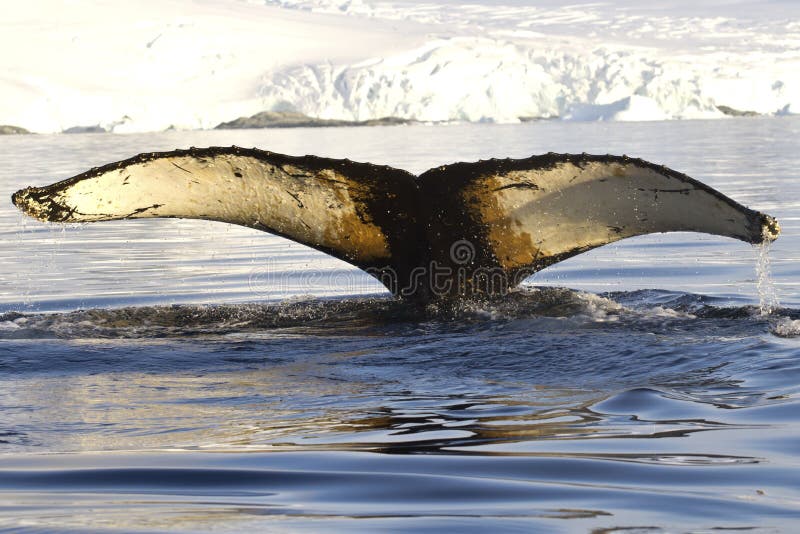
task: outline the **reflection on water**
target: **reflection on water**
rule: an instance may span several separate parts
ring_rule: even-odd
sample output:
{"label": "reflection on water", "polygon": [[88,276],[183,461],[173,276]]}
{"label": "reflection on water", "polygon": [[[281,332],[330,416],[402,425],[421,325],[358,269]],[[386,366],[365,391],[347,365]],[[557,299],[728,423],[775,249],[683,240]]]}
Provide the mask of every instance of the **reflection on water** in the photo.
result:
{"label": "reflection on water", "polygon": [[[736,374],[753,379],[748,369],[769,354],[770,367],[760,370],[759,379],[797,370],[791,352],[781,343],[761,340],[771,326],[754,308],[717,308],[708,304],[688,304],[690,295],[672,295],[673,305],[635,309],[630,302],[652,302],[654,292],[615,295],[629,300],[626,307],[609,298],[565,290],[544,288],[523,292],[495,306],[468,306],[453,317],[454,310],[419,310],[388,299],[317,301],[266,306],[141,308],[40,315],[7,314],[5,323],[17,325],[0,333],[6,340],[0,361],[7,386],[0,395],[9,430],[31,429],[5,441],[26,448],[68,451],[161,448],[270,448],[290,446],[421,452],[514,443],[530,439],[539,440],[682,436],[697,432],[740,428],[730,410],[786,402],[792,389],[779,393],[744,387]],[[796,311],[782,310],[788,316],[800,317]],[[670,301],[660,292],[662,304]]]}
{"label": "reflection on water", "polygon": [[[792,147],[800,120],[649,124],[570,124],[285,132],[176,132],[153,136],[49,136],[1,141],[13,150],[0,152],[0,199],[22,185],[47,182],[83,170],[98,153],[107,161],[147,149],[236,143],[296,153],[311,152],[395,164],[417,171],[447,160],[558,151],[631,152],[685,170],[748,204],[778,215],[785,233],[769,253],[780,305],[763,315],[754,268],[756,253],[740,243],[686,234],[649,237],[605,247],[538,274],[524,289],[498,301],[414,307],[390,299],[375,281],[315,252],[248,230],[192,221],[138,221],[60,228],[23,221],[9,205],[0,205],[0,403],[0,527],[23,532],[77,531],[458,530],[645,532],[732,529],[762,532],[791,531],[800,519],[797,445],[800,441],[800,294],[797,290],[797,183],[792,174],[800,157]],[[764,155],[764,163],[752,168],[753,149]]]}
{"label": "reflection on water", "polygon": [[[324,519],[345,530],[440,528],[495,529],[608,528],[654,525],[753,528],[767,525],[784,529],[800,518],[800,494],[796,472],[800,370],[795,339],[770,336],[770,321],[755,308],[716,307],[712,298],[661,292],[619,293],[609,297],[543,288],[517,297],[517,305],[447,310],[418,311],[415,319],[400,305],[386,299],[316,301],[283,305],[125,309],[45,315],[7,315],[1,319],[18,327],[4,331],[0,354],[0,445],[9,455],[0,457],[0,526],[21,526],[176,530],[315,529]],[[38,452],[76,452],[80,454],[40,456]]]}

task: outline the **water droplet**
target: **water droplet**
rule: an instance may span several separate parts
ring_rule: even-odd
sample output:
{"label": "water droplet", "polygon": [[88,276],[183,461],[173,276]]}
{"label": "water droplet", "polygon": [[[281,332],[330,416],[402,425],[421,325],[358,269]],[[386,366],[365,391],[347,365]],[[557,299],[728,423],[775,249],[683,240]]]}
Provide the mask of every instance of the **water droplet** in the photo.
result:
{"label": "water droplet", "polygon": [[758,247],[758,256],[756,265],[757,279],[757,287],[759,298],[759,305],[761,316],[769,316],[779,307],[779,303],[776,289],[771,279],[770,260],[769,252],[771,245],[771,240],[764,240]]}

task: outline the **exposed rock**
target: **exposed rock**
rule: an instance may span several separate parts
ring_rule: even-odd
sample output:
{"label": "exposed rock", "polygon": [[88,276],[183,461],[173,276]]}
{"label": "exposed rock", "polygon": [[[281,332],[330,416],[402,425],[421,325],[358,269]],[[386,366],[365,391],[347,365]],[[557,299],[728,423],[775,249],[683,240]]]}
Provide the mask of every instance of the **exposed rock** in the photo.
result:
{"label": "exposed rock", "polygon": [[416,121],[395,117],[387,117],[362,121],[353,121],[313,118],[297,112],[286,112],[264,111],[249,117],[241,117],[229,122],[224,122],[216,126],[215,129],[237,129],[317,127],[352,126],[375,126],[408,124]]}
{"label": "exposed rock", "polygon": [[91,133],[107,133],[107,130],[99,125],[93,125],[91,126],[75,126],[65,129],[62,133],[70,134]]}
{"label": "exposed rock", "polygon": [[557,116],[518,116],[518,120],[523,123],[530,122],[546,121],[550,120],[554,120],[560,118]]}
{"label": "exposed rock", "polygon": [[383,117],[375,119],[371,119],[364,121],[355,121],[347,125],[358,126],[377,126],[398,125],[402,125],[416,123],[417,121],[410,119],[406,119],[398,117],[388,116],[390,117]]}
{"label": "exposed rock", "polygon": [[728,106],[722,105],[717,105],[716,108],[721,112],[726,115],[738,117],[750,117],[762,115],[759,113],[754,111],[744,110],[739,110]]}
{"label": "exposed rock", "polygon": [[9,125],[0,125],[0,135],[4,135],[27,134],[32,133],[23,128],[17,126]]}

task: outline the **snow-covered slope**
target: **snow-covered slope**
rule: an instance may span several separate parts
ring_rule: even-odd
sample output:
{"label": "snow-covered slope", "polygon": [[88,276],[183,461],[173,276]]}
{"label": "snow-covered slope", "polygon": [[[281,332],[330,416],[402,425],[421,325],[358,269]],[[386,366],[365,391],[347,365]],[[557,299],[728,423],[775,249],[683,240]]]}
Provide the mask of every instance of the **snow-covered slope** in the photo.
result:
{"label": "snow-covered slope", "polygon": [[425,3],[408,0],[378,1],[305,0],[275,0],[268,3],[311,12],[342,13],[371,20],[396,20],[426,23],[437,30],[436,37],[415,50],[356,64],[310,64],[289,66],[268,77],[261,90],[267,105],[292,105],[298,110],[323,117],[357,119],[387,115],[429,120],[480,120],[513,121],[521,117],[558,117],[575,120],[648,120],[721,117],[718,106],[769,114],[800,111],[800,2],[731,0],[647,2],[621,0],[578,4],[551,0],[529,3],[512,0],[462,4],[451,2]]}
{"label": "snow-covered slope", "polygon": [[265,110],[296,111],[321,118],[359,120],[390,116],[429,121],[465,120],[510,122],[530,118],[559,118],[573,120],[640,120],[722,117],[719,106],[768,114],[800,112],[800,2],[785,0],[671,0],[657,3],[623,0],[578,3],[554,0],[488,0],[423,2],[419,0],[145,0],[132,3],[111,3],[100,0],[42,0],[16,5],[0,19],[0,44],[5,52],[0,57],[0,122],[39,131],[59,131],[75,125],[98,125],[118,131],[211,127],[220,122]]}
{"label": "snow-covered slope", "polygon": [[424,42],[424,35],[409,28],[400,31],[378,21],[368,24],[354,18],[310,13],[232,0],[138,0],[134,2],[111,2],[103,0],[37,0],[30,2],[1,1],[0,27],[0,124],[13,124],[38,132],[53,132],[79,125],[98,125],[116,131],[139,131],[162,130],[171,126],[182,128],[207,128],[240,115],[262,110],[258,94],[265,73],[282,66],[306,62],[349,63],[363,59],[366,49],[370,54],[389,55]]}

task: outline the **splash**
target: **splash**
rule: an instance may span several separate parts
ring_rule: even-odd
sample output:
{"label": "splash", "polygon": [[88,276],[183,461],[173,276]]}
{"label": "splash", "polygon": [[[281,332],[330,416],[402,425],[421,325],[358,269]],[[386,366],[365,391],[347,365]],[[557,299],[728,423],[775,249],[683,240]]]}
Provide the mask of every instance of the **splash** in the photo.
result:
{"label": "splash", "polygon": [[772,281],[771,276],[770,254],[771,240],[766,238],[758,247],[758,254],[756,267],[757,279],[757,287],[759,298],[759,309],[762,316],[770,316],[779,307],[779,303],[776,289]]}
{"label": "splash", "polygon": [[778,337],[793,338],[800,336],[800,320],[796,320],[789,317],[779,317],[771,326],[770,332]]}

